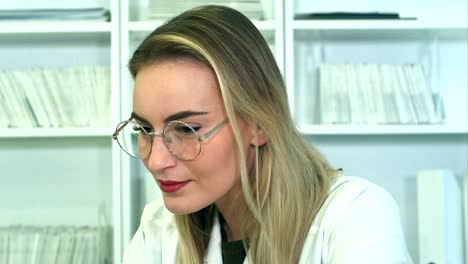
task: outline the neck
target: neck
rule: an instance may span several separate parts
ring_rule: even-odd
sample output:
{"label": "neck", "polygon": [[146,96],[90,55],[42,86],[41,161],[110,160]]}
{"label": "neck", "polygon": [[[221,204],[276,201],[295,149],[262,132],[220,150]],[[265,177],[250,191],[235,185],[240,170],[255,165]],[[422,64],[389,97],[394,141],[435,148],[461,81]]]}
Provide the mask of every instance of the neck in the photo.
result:
{"label": "neck", "polygon": [[241,240],[240,220],[239,215],[240,203],[238,202],[243,200],[243,198],[240,191],[238,194],[233,196],[232,199],[225,199],[216,203],[217,208],[221,215],[223,219],[221,227],[226,235],[227,242]]}
{"label": "neck", "polygon": [[221,227],[226,235],[226,238],[227,242],[242,240],[241,235],[239,224],[239,221],[232,221],[232,220],[228,222],[228,220],[224,219],[225,220],[221,222]]}
{"label": "neck", "polygon": [[[240,217],[240,210],[245,202],[243,195],[242,184],[240,178],[239,178],[237,183],[232,190],[227,193],[224,197],[215,203],[218,210],[221,214],[224,220],[221,227],[224,231],[228,242],[233,241],[241,240]],[[247,150],[247,160],[249,175],[252,175],[253,170],[254,166],[254,151],[252,147]]]}

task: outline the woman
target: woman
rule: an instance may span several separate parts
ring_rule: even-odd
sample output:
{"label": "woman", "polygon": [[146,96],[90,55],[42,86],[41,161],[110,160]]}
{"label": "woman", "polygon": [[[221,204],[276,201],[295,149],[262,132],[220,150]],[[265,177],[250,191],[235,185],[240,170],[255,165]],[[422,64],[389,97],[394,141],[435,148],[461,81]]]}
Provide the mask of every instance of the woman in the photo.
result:
{"label": "woman", "polygon": [[[155,201],[145,207],[140,226],[124,256],[124,263],[406,263],[406,252],[397,207],[391,197],[379,187],[361,179],[341,176],[297,131],[289,112],[286,90],[272,53],[259,32],[247,18],[235,10],[218,6],[206,6],[190,10],[172,19],[151,33],[138,47],[130,61],[129,67],[135,82],[133,112],[131,118],[118,126],[114,137],[128,154],[141,159],[156,181],[163,194],[163,202]],[[138,140],[130,139],[138,132]]]}

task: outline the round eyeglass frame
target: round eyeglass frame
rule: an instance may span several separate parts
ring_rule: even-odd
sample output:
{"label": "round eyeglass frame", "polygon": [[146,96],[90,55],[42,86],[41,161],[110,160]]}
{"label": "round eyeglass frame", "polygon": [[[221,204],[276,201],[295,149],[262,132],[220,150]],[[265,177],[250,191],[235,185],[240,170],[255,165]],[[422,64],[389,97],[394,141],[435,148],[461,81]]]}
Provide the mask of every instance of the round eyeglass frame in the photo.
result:
{"label": "round eyeglass frame", "polygon": [[[210,130],[201,136],[194,130],[191,126],[184,122],[179,120],[174,120],[167,123],[164,127],[161,132],[149,132],[136,122],[133,117],[132,117],[127,120],[120,122],[117,126],[115,131],[112,136],[113,139],[116,140],[120,148],[131,157],[136,158],[143,160],[147,158],[151,155],[152,151],[152,146],[154,141],[154,137],[157,136],[162,138],[165,146],[171,154],[175,157],[180,160],[187,161],[195,160],[200,154],[202,150],[202,145],[201,143],[207,139],[223,126],[223,125],[229,121],[227,117]],[[199,149],[197,154],[192,158],[184,158],[174,153],[170,145],[169,144],[170,138],[167,137],[164,132],[166,128],[175,123],[182,124],[190,128],[196,136],[197,141],[199,145]],[[144,157],[142,156],[137,157],[128,152],[125,147],[123,147],[121,143],[118,139],[119,133],[130,123],[136,123],[144,133],[148,135],[151,139],[149,152]]]}

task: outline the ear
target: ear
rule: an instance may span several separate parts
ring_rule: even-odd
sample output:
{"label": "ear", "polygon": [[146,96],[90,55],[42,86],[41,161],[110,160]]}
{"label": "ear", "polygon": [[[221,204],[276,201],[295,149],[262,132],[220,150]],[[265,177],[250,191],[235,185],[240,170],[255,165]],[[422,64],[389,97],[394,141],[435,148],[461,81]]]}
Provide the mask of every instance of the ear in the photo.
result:
{"label": "ear", "polygon": [[253,122],[249,122],[249,125],[251,133],[251,139],[250,144],[253,146],[259,147],[265,145],[267,141],[266,138],[264,131],[264,130],[255,123]]}

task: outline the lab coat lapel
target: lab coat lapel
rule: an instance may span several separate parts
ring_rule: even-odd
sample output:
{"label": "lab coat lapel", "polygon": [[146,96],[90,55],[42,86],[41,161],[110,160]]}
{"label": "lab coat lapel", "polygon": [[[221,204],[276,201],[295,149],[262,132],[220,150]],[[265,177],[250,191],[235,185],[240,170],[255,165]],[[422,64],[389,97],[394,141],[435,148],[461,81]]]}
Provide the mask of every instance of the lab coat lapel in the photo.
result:
{"label": "lab coat lapel", "polygon": [[176,263],[176,256],[178,241],[178,234],[175,222],[175,219],[169,223],[168,224],[168,228],[163,228],[161,231],[161,246],[162,250],[161,255],[161,263]]}
{"label": "lab coat lapel", "polygon": [[204,264],[217,264],[222,263],[221,241],[220,225],[218,216],[216,214],[213,227],[211,232],[210,239],[204,261]]}

